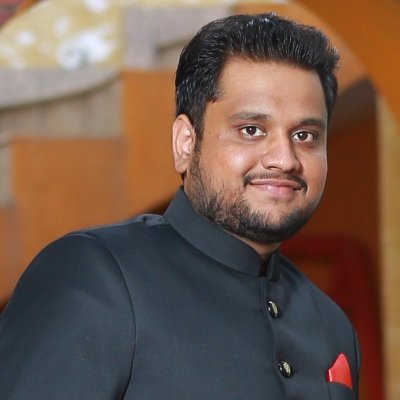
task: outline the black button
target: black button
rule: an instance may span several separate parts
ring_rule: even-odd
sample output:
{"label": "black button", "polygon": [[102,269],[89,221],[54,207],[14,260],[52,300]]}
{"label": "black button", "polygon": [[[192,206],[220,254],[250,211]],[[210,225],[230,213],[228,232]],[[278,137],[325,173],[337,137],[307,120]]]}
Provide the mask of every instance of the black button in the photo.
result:
{"label": "black button", "polygon": [[294,374],[293,368],[291,367],[289,363],[285,361],[282,361],[278,363],[278,367],[280,372],[283,377],[287,378],[291,378]]}
{"label": "black button", "polygon": [[276,303],[272,302],[274,301],[269,300],[267,303],[267,309],[270,315],[274,318],[278,318],[281,314],[279,308]]}

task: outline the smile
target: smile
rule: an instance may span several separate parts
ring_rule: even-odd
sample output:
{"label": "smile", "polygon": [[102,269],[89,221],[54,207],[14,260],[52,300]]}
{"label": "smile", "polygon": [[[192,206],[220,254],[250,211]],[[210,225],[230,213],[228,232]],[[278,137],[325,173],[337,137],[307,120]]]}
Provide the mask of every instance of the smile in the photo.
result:
{"label": "smile", "polygon": [[278,187],[284,187],[289,188],[293,190],[298,190],[302,189],[304,185],[301,184],[301,183],[294,180],[282,179],[273,179],[270,178],[266,179],[256,179],[251,181],[250,184],[254,186],[268,186],[280,188]]}
{"label": "smile", "polygon": [[298,191],[302,190],[305,186],[298,182],[294,180],[280,179],[258,179],[250,181],[249,185],[255,189],[263,191],[272,195],[275,197],[287,198],[291,197]]}

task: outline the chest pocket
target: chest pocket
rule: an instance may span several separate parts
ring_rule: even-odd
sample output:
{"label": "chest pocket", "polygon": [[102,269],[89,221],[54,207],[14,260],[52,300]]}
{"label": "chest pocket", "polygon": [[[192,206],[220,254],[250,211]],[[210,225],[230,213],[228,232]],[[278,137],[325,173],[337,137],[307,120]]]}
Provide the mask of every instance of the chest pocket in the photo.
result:
{"label": "chest pocket", "polygon": [[355,391],[350,389],[343,385],[338,383],[328,383],[329,392],[330,396],[330,400],[356,400],[356,395]]}

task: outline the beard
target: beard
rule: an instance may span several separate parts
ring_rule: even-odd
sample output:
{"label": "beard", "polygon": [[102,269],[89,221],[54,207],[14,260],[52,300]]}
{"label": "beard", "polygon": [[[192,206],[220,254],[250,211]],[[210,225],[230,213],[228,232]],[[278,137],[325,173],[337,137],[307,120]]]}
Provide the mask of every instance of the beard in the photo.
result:
{"label": "beard", "polygon": [[[250,174],[243,179],[243,188],[233,188],[223,184],[219,186],[218,190],[214,189],[212,177],[206,174],[201,166],[200,153],[195,151],[190,172],[193,183],[188,191],[188,195],[195,210],[212,223],[226,231],[236,236],[267,244],[279,243],[291,237],[306,224],[318,206],[321,196],[301,208],[297,208],[286,214],[276,217],[265,211],[253,211],[244,195],[244,188],[255,178],[265,178],[265,176]],[[306,191],[307,185],[301,178],[284,175],[289,179],[297,181]]]}

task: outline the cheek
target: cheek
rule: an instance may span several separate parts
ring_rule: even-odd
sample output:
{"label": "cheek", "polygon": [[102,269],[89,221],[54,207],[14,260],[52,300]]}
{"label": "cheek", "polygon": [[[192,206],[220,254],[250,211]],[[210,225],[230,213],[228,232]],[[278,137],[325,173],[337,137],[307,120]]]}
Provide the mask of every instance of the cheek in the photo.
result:
{"label": "cheek", "polygon": [[252,155],[242,151],[231,151],[226,157],[226,162],[237,169],[240,169],[245,168],[249,165],[253,163],[253,159]]}
{"label": "cheek", "polygon": [[227,150],[215,155],[213,162],[218,164],[218,169],[220,169],[225,177],[231,176],[232,177],[239,177],[241,178],[252,169],[254,168],[257,163],[254,156],[248,152],[238,151],[234,151],[236,150],[231,148],[229,149],[224,149]]}
{"label": "cheek", "polygon": [[327,174],[327,161],[325,156],[321,156],[316,159],[315,158],[311,164],[310,162],[309,175],[309,184],[313,186],[315,191],[318,192],[322,191],[325,185]]}
{"label": "cheek", "polygon": [[221,154],[214,159],[214,163],[218,163],[215,169],[220,171],[220,177],[226,181],[230,180],[232,184],[242,184],[243,179],[246,174],[253,169],[255,164],[252,160],[252,158],[242,151],[238,152],[231,151],[229,152],[225,152]]}

